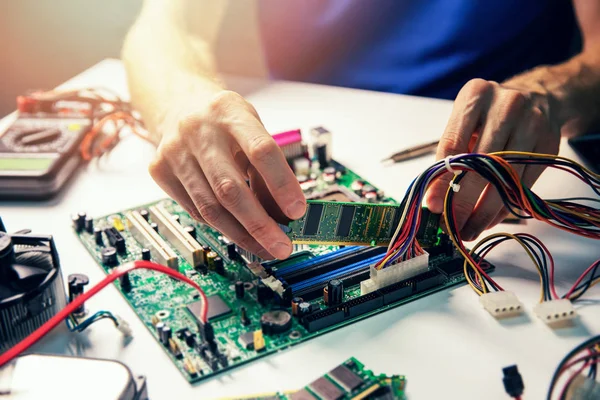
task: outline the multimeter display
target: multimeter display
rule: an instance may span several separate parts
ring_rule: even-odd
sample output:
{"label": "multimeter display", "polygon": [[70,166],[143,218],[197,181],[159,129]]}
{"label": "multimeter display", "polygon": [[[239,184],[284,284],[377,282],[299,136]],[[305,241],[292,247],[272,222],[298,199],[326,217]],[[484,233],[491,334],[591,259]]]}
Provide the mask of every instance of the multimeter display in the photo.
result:
{"label": "multimeter display", "polygon": [[51,165],[55,160],[54,158],[0,158],[0,171],[46,171]]}

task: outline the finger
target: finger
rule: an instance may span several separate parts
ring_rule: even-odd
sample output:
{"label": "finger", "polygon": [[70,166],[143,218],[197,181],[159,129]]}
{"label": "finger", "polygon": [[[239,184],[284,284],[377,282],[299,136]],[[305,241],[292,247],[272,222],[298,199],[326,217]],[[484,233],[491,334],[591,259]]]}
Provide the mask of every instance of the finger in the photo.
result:
{"label": "finger", "polygon": [[[525,97],[516,91],[504,91],[496,95],[490,106],[479,140],[475,147],[475,153],[489,153],[505,149],[510,137],[516,126],[522,119],[521,117],[524,111],[526,103]],[[456,194],[454,202],[456,227],[462,231],[476,206],[488,182],[477,174],[470,172],[461,183],[461,190]],[[486,219],[487,223],[482,224],[483,220],[476,217],[472,221],[472,225],[467,233],[470,238],[480,233],[491,221],[501,207],[501,200],[490,190],[488,201],[483,203],[480,215],[482,219]]]}
{"label": "finger", "polygon": [[[480,79],[470,80],[461,90],[454,103],[453,109],[445,130],[440,140],[435,158],[439,160],[449,156],[469,152],[469,144],[473,135],[477,130],[483,118],[484,111],[488,106],[492,96],[493,87],[490,83]],[[426,204],[432,212],[440,214],[443,210],[443,204],[449,182],[453,178],[453,174],[444,174],[434,181],[426,195]]]}
{"label": "finger", "polygon": [[[230,145],[221,136],[205,145],[199,158],[200,166],[204,172],[217,201],[236,218],[251,236],[273,256],[280,259],[288,258],[292,250],[291,242],[265,210],[253,194],[238,170],[230,150]],[[210,140],[208,136],[205,140]]]}
{"label": "finger", "polygon": [[[466,222],[461,232],[463,239],[468,241],[473,240],[484,230],[490,226],[500,213],[503,207],[503,201],[495,187],[488,183],[484,191]],[[521,112],[522,117],[517,120],[519,125],[515,127],[506,144],[505,150],[527,151],[528,152],[533,150],[540,133],[541,126],[540,112],[537,108]],[[513,167],[520,178],[522,176],[525,166],[516,164]]]}
{"label": "finger", "polygon": [[493,223],[490,223],[486,229],[490,229],[495,226],[503,222],[510,214],[510,212],[504,207],[503,207],[496,216],[492,222]]}
{"label": "finger", "polygon": [[289,218],[294,219],[302,217],[306,210],[306,201],[297,179],[288,164],[281,150],[272,137],[266,131],[261,123],[254,118],[249,118],[245,123],[236,125],[231,128],[231,133],[246,155],[251,163],[261,175],[273,198]]}
{"label": "finger", "polygon": [[271,254],[253,238],[231,213],[224,208],[216,199],[210,186],[204,174],[196,160],[189,160],[187,163],[189,167],[182,171],[179,178],[180,178],[188,194],[192,199],[196,208],[205,221],[225,235],[239,246],[265,259],[272,259]]}
{"label": "finger", "polygon": [[290,219],[281,210],[268,189],[262,177],[255,168],[251,167],[248,170],[250,181],[250,186],[255,195],[263,207],[272,218],[279,223],[286,224],[290,222]]}
{"label": "finger", "polygon": [[179,180],[171,170],[167,163],[154,161],[149,165],[149,171],[152,177],[167,195],[176,201],[191,217],[200,222],[205,223],[192,200],[189,196],[186,190]]}

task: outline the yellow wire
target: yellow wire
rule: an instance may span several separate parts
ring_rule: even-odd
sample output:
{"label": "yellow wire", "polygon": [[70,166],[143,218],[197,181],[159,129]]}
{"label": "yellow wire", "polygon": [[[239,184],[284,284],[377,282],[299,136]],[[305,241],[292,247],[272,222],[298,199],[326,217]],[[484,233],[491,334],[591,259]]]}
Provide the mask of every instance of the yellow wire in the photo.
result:
{"label": "yellow wire", "polygon": [[[600,283],[600,276],[593,281],[591,282],[589,286],[586,290],[594,286],[599,283]],[[578,294],[578,292],[573,292],[570,297],[576,297],[574,296]],[[584,290],[584,288],[583,288],[579,291]]]}
{"label": "yellow wire", "polygon": [[[490,240],[499,237],[507,237],[517,241],[526,252],[535,266],[537,267],[538,273],[540,277],[541,288],[540,299],[539,301],[540,303],[544,301],[544,295],[543,274],[541,266],[536,261],[534,256],[527,246],[520,238],[515,235],[504,232],[489,235],[477,243],[471,250],[469,254],[472,255],[479,248]],[[465,258],[464,270],[466,276],[467,266],[467,259]]]}
{"label": "yellow wire", "polygon": [[572,164],[576,165],[590,175],[595,177],[596,179],[600,179],[600,175],[593,172],[584,166],[573,160],[568,158],[556,155],[551,154],[535,153],[528,152],[510,151],[502,151],[498,152],[494,152],[489,154],[494,155],[500,156],[507,155],[519,155],[526,156],[532,158],[550,158],[558,160],[562,160]]}

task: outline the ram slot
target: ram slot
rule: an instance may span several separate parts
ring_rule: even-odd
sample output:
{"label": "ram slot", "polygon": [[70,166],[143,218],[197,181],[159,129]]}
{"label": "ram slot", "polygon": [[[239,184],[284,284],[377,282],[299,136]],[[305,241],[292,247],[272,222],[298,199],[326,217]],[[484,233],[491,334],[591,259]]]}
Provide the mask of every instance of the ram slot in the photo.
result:
{"label": "ram slot", "polygon": [[154,249],[153,257],[162,264],[167,266],[175,270],[178,270],[178,260],[177,256],[167,243],[156,233],[144,218],[140,215],[138,211],[128,212],[126,216],[130,224],[130,231],[135,239],[144,246]]}
{"label": "ram slot", "polygon": [[186,232],[180,224],[173,220],[172,215],[161,205],[156,206],[151,206],[149,209],[153,222],[157,223],[160,232],[178,251],[188,263],[194,267],[205,265],[204,254],[200,245],[190,234]]}

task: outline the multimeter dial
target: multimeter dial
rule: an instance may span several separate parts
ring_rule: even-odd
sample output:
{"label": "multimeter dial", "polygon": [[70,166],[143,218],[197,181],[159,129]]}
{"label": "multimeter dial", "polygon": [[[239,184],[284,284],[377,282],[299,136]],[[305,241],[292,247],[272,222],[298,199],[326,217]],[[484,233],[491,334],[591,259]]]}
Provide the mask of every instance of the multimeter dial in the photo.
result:
{"label": "multimeter dial", "polygon": [[64,121],[53,119],[40,119],[38,120],[29,119],[18,121],[10,127],[2,136],[0,140],[0,146],[2,151],[13,153],[64,153],[79,136],[82,128],[82,124],[74,121]]}

